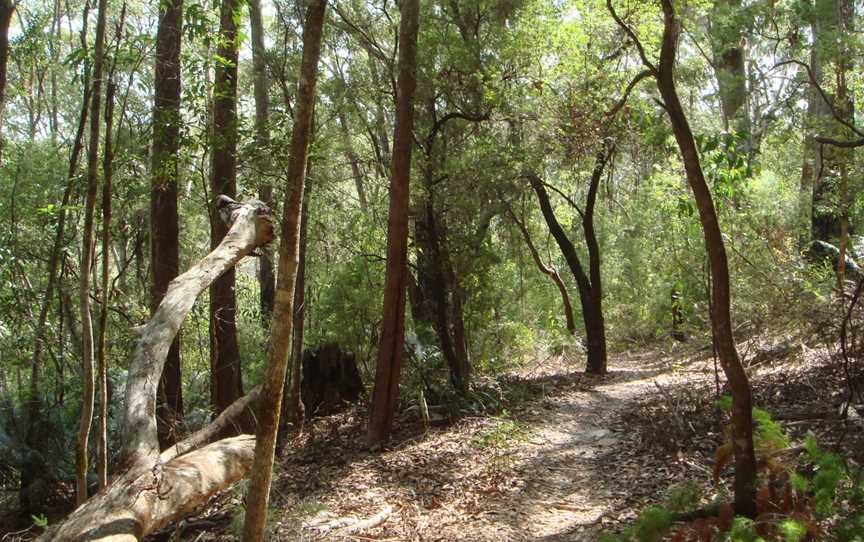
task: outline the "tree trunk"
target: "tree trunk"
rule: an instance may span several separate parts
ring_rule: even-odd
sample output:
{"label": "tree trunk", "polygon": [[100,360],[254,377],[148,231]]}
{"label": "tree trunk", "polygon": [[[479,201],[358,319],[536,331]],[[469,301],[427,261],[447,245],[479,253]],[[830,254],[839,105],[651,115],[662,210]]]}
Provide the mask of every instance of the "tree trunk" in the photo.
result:
{"label": "tree trunk", "polygon": [[[302,399],[301,386],[303,361],[306,303],[305,293],[306,277],[306,262],[308,239],[308,223],[310,188],[308,181],[305,186],[300,218],[299,259],[294,294],[294,317],[291,342],[292,342],[289,372],[285,384],[285,398],[282,415],[285,418],[280,421],[280,430],[285,437],[290,433],[298,433],[302,431],[305,418],[304,404]],[[307,180],[311,171],[312,159],[308,157],[306,170]]]}
{"label": "tree trunk", "polygon": [[[156,57],[155,64],[150,213],[151,260],[150,306],[152,314],[158,308],[171,282],[179,273],[179,249],[178,178],[181,84],[182,0],[160,2],[160,15],[156,41]],[[179,336],[171,343],[157,396],[157,420],[160,445],[165,448],[176,442],[183,414],[180,340]]]}
{"label": "tree trunk", "polygon": [[[97,469],[100,490],[108,486],[108,451],[107,424],[108,410],[107,345],[108,310],[111,297],[110,273],[113,161],[113,120],[116,90],[114,76],[116,65],[116,54],[109,73],[106,92],[104,152],[103,162],[102,213],[102,234],[101,301],[97,347],[97,366],[99,386],[99,411]],[[125,16],[125,5],[118,26],[117,44],[119,45]]]}
{"label": "tree trunk", "polygon": [[258,415],[258,428],[253,467],[242,538],[244,542],[258,542],[264,540],[274,455],[289,355],[294,313],[294,293],[299,261],[300,214],[302,206],[307,157],[315,102],[318,66],[327,0],[310,0],[304,25],[302,58],[287,174],[288,183],[284,205],[279,258],[279,265],[267,368],[264,378]]}
{"label": "tree trunk", "polygon": [[355,185],[358,196],[358,200],[361,211],[365,214],[368,210],[368,204],[364,180],[359,164],[359,159],[354,149],[346,113],[341,107],[338,111],[338,118],[346,156],[350,164]]}
{"label": "tree trunk", "polygon": [[711,24],[711,43],[714,57],[713,62],[718,85],[725,128],[745,133],[749,139],[750,121],[747,105],[747,79],[745,69],[744,36],[740,22],[741,12],[741,0],[717,0],[712,11]]}
{"label": "tree trunk", "polygon": [[[849,92],[847,79],[852,70],[852,61],[853,55],[848,43],[849,36],[853,36],[854,6],[852,0],[837,0],[837,9],[838,29],[843,37],[839,41],[838,45],[841,49],[836,60],[836,69],[837,109],[842,118],[853,125],[855,120],[853,94]],[[849,235],[849,172],[850,166],[853,162],[852,149],[833,149],[838,166],[839,176],[836,197],[837,201],[836,218],[839,223],[839,251],[837,279],[838,283],[838,290],[843,298]]]}
{"label": "tree trunk", "polygon": [[586,335],[587,351],[586,373],[604,375],[607,369],[607,358],[605,332],[605,325],[602,308],[602,286],[600,268],[601,261],[599,244],[596,238],[593,221],[596,199],[601,178],[611,152],[604,144],[604,148],[598,152],[586,201],[585,211],[580,211],[582,218],[582,227],[589,255],[589,268],[586,274],[573,244],[567,236],[556,217],[543,181],[538,176],[531,174],[527,176],[531,186],[537,196],[541,210],[550,232],[558,245],[576,281],[579,293]]}
{"label": "tree trunk", "polygon": [[[805,250],[813,238],[812,215],[812,207],[817,174],[822,168],[819,146],[815,141],[813,131],[818,124],[817,119],[824,116],[825,105],[815,85],[811,84],[807,93],[807,108],[805,124],[809,129],[804,138],[802,153],[803,157],[798,202],[798,224],[799,246],[801,250]],[[818,48],[814,44],[810,53],[810,65],[813,75],[818,83],[821,79],[821,62]],[[818,40],[818,35],[814,26],[814,41]]]}
{"label": "tree trunk", "polygon": [[[41,436],[41,413],[42,405],[40,390],[42,359],[46,343],[48,327],[48,314],[51,307],[55,287],[58,291],[58,296],[61,300],[66,296],[62,287],[56,288],[63,268],[63,250],[67,215],[66,209],[71,199],[73,190],[77,183],[77,172],[88,118],[91,92],[89,70],[85,68],[83,83],[83,92],[80,115],[70,155],[67,173],[67,182],[59,208],[53,244],[47,267],[47,284],[35,328],[34,347],[31,362],[31,372],[29,396],[26,400],[28,417],[25,441],[30,448],[38,448]],[[21,472],[21,493],[20,498],[22,508],[29,509],[31,504],[26,496],[28,487],[40,474],[40,467],[32,470],[24,468]],[[64,315],[64,302],[59,305],[61,331]],[[86,36],[87,27],[86,18],[81,31],[82,36]],[[62,332],[60,337],[61,345],[64,340]],[[74,326],[70,326],[70,332],[74,331]]]}
{"label": "tree trunk", "polygon": [[16,4],[11,0],[0,0],[0,164],[2,164],[4,141],[4,114],[6,98],[7,70],[10,45],[8,35],[12,17]]}
{"label": "tree trunk", "polygon": [[170,345],[198,296],[219,276],[257,248],[273,240],[273,223],[269,208],[259,204],[242,205],[221,195],[217,200],[220,215],[232,226],[218,247],[172,283],[151,319],[142,330],[132,358],[127,379],[120,475],[112,484],[77,509],[64,521],[47,531],[39,540],[45,541],[130,541],[137,540],[191,513],[215,494],[226,489],[247,474],[252,462],[254,439],[248,435],[223,440],[202,448],[208,441],[228,427],[256,400],[257,390],[229,407],[208,426],[160,453],[155,412],[158,375],[162,372]]}
{"label": "tree trunk", "polygon": [[408,264],[407,247],[409,220],[409,195],[411,158],[413,142],[414,95],[417,83],[416,69],[417,38],[419,23],[419,0],[404,0],[401,5],[399,48],[399,67],[395,130],[390,192],[388,228],[387,263],[385,279],[383,311],[375,381],[367,437],[370,444],[377,444],[389,438],[398,397],[401,367],[404,350],[405,314]]}
{"label": "tree trunk", "polygon": [[[267,64],[264,40],[265,35],[260,0],[249,0],[249,6],[253,64],[253,82],[255,105],[255,142],[258,167],[257,175],[261,180],[258,185],[259,199],[269,206],[273,206],[273,188],[269,178],[271,163],[270,159],[269,102],[269,83],[267,75]],[[269,326],[274,302],[275,288],[275,279],[272,248],[268,246],[263,251],[258,260],[258,278],[260,294],[260,308],[262,323],[266,330]]]}
{"label": "tree trunk", "polygon": [[[374,117],[373,144],[377,151],[378,164],[381,177],[386,177],[387,166],[392,166],[391,161],[391,154],[390,143],[388,135],[384,101],[380,96],[375,100]],[[390,88],[390,82],[382,79],[376,59],[373,55],[367,54],[368,64],[373,87],[379,89],[386,88]],[[390,93],[389,91],[385,94],[389,97]]]}
{"label": "tree trunk", "polygon": [[[586,371],[593,374],[604,374],[607,369],[607,359],[605,329],[605,323],[602,308],[602,297],[601,262],[600,249],[595,230],[594,219],[596,201],[601,179],[606,166],[615,149],[604,143],[603,148],[597,153],[587,196],[585,212],[582,218],[582,226],[588,251],[589,263],[590,293],[590,306],[591,310],[590,325],[586,320],[586,325],[594,329],[588,336],[588,345],[589,357]],[[589,355],[593,351],[595,355]]]}
{"label": "tree trunk", "polygon": [[[841,51],[843,42],[848,38],[847,29],[851,22],[845,21],[841,15],[847,0],[815,0],[811,23],[811,32],[813,36],[810,65],[812,76],[808,97],[807,124],[809,131],[804,141],[799,219],[802,223],[802,248],[811,240],[831,242],[841,234],[841,220],[833,203],[837,196],[833,191],[834,184],[831,178],[834,170],[841,169],[834,164],[838,157],[842,160],[843,150],[830,147],[822,148],[813,138],[813,133],[838,132],[838,124],[832,120],[831,106],[817,89],[817,85],[827,87],[826,82],[831,80],[826,72],[835,63],[838,71],[842,71],[842,65],[848,60]],[[839,104],[838,112],[845,113],[844,104]]]}
{"label": "tree trunk", "polygon": [[94,60],[92,76],[92,85],[88,155],[87,190],[85,204],[85,218],[82,239],[81,260],[80,264],[79,301],[82,321],[83,401],[79,428],[77,436],[76,501],[79,506],[87,500],[88,492],[87,483],[89,435],[91,429],[94,404],[94,344],[90,303],[90,290],[94,245],[94,219],[98,185],[100,118],[101,95],[104,55],[107,0],[99,0],[94,50]]}
{"label": "tree trunk", "polygon": [[672,338],[680,342],[685,342],[688,340],[683,328],[684,321],[681,301],[682,297],[681,292],[676,288],[674,286],[670,293],[672,326],[671,334]]}
{"label": "tree trunk", "polygon": [[[237,88],[238,41],[236,19],[240,6],[238,0],[223,0],[221,4],[218,55],[222,60],[216,64],[213,97],[213,123],[211,137],[211,149],[212,157],[210,186],[212,194],[224,194],[232,198],[236,196]],[[214,413],[220,413],[242,395],[242,387],[239,346],[237,341],[236,322],[235,272],[231,268],[210,287],[210,350],[211,372],[211,403]],[[215,248],[223,238],[227,229],[224,223],[211,215],[211,248]]]}
{"label": "tree trunk", "polygon": [[[59,128],[58,82],[57,77],[61,64],[59,58],[59,52],[61,45],[61,4],[59,0],[53,0],[53,11],[51,31],[51,38],[49,41],[49,53],[51,61],[50,76],[51,91],[50,92],[50,142],[52,147],[56,147]],[[0,122],[0,131],[2,131],[2,122]]]}
{"label": "tree trunk", "polygon": [[676,140],[682,155],[688,182],[693,192],[702,225],[707,253],[709,258],[712,279],[712,328],[716,339],[718,355],[732,391],[732,418],[733,432],[732,439],[735,458],[735,508],[737,513],[753,517],[755,510],[756,463],[753,442],[752,404],[751,392],[747,376],[737,354],[731,324],[729,274],[727,258],[722,235],[710,190],[705,180],[699,159],[699,155],[689,124],[678,97],[674,79],[674,67],[680,26],[672,0],[662,0],[664,16],[664,30],[659,63],[656,70],[656,79],[658,88],[671,122]]}
{"label": "tree trunk", "polygon": [[454,383],[457,390],[461,392],[467,392],[470,383],[471,373],[471,367],[467,336],[464,321],[464,293],[450,255],[446,224],[442,215],[440,222],[441,232],[440,243],[443,269],[446,282],[446,291],[450,292],[449,304],[450,308],[450,319],[452,327],[452,340],[456,358],[455,362],[457,370],[454,376]]}
{"label": "tree trunk", "polygon": [[415,240],[418,251],[417,255],[418,281],[420,297],[423,301],[422,310],[418,311],[431,317],[431,324],[438,338],[440,349],[449,369],[451,382],[456,390],[462,392],[467,390],[470,368],[465,366],[466,360],[460,356],[454,339],[452,323],[453,311],[450,304],[451,291],[448,279],[448,271],[446,267],[449,263],[444,246],[446,242],[439,213],[436,211],[430,190],[421,204],[421,208],[415,220]]}

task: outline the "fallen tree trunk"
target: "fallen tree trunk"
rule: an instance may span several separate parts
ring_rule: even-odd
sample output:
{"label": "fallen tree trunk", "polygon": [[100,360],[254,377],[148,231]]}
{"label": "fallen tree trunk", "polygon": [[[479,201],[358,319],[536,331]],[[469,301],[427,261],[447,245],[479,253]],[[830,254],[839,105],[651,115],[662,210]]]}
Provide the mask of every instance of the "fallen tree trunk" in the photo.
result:
{"label": "fallen tree trunk", "polygon": [[197,298],[211,283],[258,247],[273,240],[273,225],[270,209],[260,202],[240,204],[225,196],[219,196],[216,205],[220,215],[230,228],[220,245],[193,267],[173,281],[149,323],[142,328],[129,370],[123,430],[124,449],[121,454],[119,473],[112,483],[73,512],[66,520],[44,534],[40,541],[135,541],[191,513],[210,498],[246,476],[251,468],[255,444],[255,436],[243,435],[204,445],[240,415],[256,400],[258,390],[237,401],[208,426],[160,454],[156,428],[156,392],[169,347]]}

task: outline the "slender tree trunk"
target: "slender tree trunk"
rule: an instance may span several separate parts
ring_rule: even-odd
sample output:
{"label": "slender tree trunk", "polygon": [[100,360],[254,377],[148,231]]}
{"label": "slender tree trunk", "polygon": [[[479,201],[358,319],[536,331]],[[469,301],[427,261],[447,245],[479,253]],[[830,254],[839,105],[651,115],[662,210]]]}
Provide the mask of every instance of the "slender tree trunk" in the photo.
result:
{"label": "slender tree trunk", "polygon": [[394,147],[390,187],[390,200],[388,226],[387,265],[385,278],[383,311],[376,372],[367,437],[370,444],[377,444],[389,438],[399,393],[399,383],[404,351],[405,317],[408,264],[407,247],[409,221],[411,152],[413,144],[414,95],[417,83],[416,71],[417,41],[419,22],[419,0],[404,0],[401,5],[399,48],[399,67]]}
{"label": "slender tree trunk", "polygon": [[[107,345],[108,310],[111,297],[110,273],[112,196],[113,158],[113,118],[115,102],[116,86],[114,79],[116,55],[108,77],[106,93],[102,199],[102,234],[101,301],[97,345],[97,366],[99,386],[99,407],[97,472],[100,490],[108,486],[108,457],[107,424],[108,410]],[[125,10],[125,4],[118,28],[118,47],[120,41]]]}
{"label": "slender tree trunk", "polygon": [[[53,244],[47,267],[47,284],[35,328],[34,348],[31,363],[31,372],[29,396],[26,400],[28,419],[25,440],[30,447],[38,447],[41,436],[40,426],[42,403],[40,395],[41,370],[48,329],[48,314],[51,307],[55,288],[58,290],[61,331],[64,317],[64,310],[69,306],[61,301],[66,297],[61,285],[58,289],[57,284],[63,271],[63,249],[67,217],[66,210],[72,197],[73,190],[77,183],[78,164],[82,150],[89,112],[91,91],[89,69],[85,67],[83,82],[83,93],[78,124],[70,155],[67,173],[67,182],[59,207]],[[39,474],[38,469],[31,470],[26,468],[21,471],[21,493],[20,497],[22,508],[26,509],[30,507],[26,490]],[[86,41],[87,25],[87,10],[85,9],[84,25],[81,31],[82,41]],[[70,324],[69,328],[74,340],[74,327]],[[62,344],[64,338],[61,332],[60,339]]]}
{"label": "slender tree trunk", "polygon": [[587,349],[586,373],[602,375],[607,371],[607,357],[605,333],[605,325],[602,308],[602,293],[600,248],[597,240],[593,221],[600,181],[611,151],[604,143],[604,147],[597,155],[584,211],[580,211],[582,218],[582,226],[589,255],[588,274],[586,274],[573,244],[567,236],[556,217],[543,181],[535,175],[527,175],[532,188],[537,196],[547,226],[559,247],[576,281],[581,304],[586,335]]}
{"label": "slender tree trunk", "polygon": [[[51,84],[50,101],[50,140],[52,147],[57,147],[57,138],[59,130],[58,80],[57,82],[57,76],[60,66],[58,51],[61,43],[60,27],[61,21],[61,4],[59,0],[54,0],[53,5],[52,32],[49,47],[51,62],[51,73],[50,80]],[[0,130],[2,130],[2,122],[0,122]]]}
{"label": "slender tree trunk", "polygon": [[[836,67],[837,107],[839,113],[848,123],[855,123],[853,94],[849,92],[847,78],[852,69],[852,53],[848,45],[848,41],[853,32],[854,11],[854,3],[850,0],[837,0],[837,7],[838,28],[843,36],[839,41],[840,52],[837,56]],[[838,163],[839,175],[837,191],[837,217],[839,224],[838,289],[842,299],[844,288],[849,232],[849,170],[853,160],[852,151],[848,149],[834,149]]]}
{"label": "slender tree trunk", "polygon": [[441,235],[439,239],[440,245],[441,263],[445,281],[445,292],[449,292],[449,318],[452,328],[452,339],[453,349],[456,357],[455,362],[457,369],[454,380],[457,389],[461,392],[468,392],[471,376],[471,367],[467,336],[464,321],[464,292],[459,281],[459,277],[454,268],[453,261],[450,255],[449,244],[445,219],[441,215],[439,222]]}
{"label": "slender tree trunk", "polygon": [[[273,206],[273,188],[269,178],[271,163],[269,159],[270,153],[269,108],[269,83],[267,75],[267,63],[264,39],[265,34],[260,4],[260,0],[249,0],[249,5],[253,62],[253,82],[255,105],[255,142],[258,159],[258,176],[261,180],[258,185],[259,199],[269,206]],[[262,320],[265,329],[269,326],[273,307],[275,291],[275,279],[272,247],[266,246],[258,260],[258,277],[260,293],[260,308]]]}
{"label": "slender tree trunk", "polygon": [[9,41],[9,30],[13,14],[16,4],[11,0],[0,0],[0,164],[2,164],[4,141],[4,115],[6,96],[7,75],[9,51],[10,46]]}
{"label": "slender tree trunk", "polygon": [[557,270],[554,266],[545,264],[542,259],[531,238],[530,233],[525,222],[519,219],[512,209],[508,209],[511,218],[517,226],[522,234],[533,260],[541,273],[548,276],[557,287],[561,295],[564,315],[567,329],[570,335],[575,334],[575,323],[573,315],[572,305],[566,285],[560,276]]}
{"label": "slender tree trunk", "polygon": [[85,204],[85,219],[82,240],[79,291],[79,301],[82,321],[83,385],[83,403],[77,440],[76,499],[78,506],[87,501],[88,493],[87,483],[89,436],[91,430],[95,396],[94,389],[94,344],[90,303],[90,293],[92,266],[94,250],[94,219],[98,185],[98,174],[99,140],[101,124],[101,93],[103,71],[107,0],[99,0],[94,50],[88,157],[87,190]]}
{"label": "slender tree trunk", "polygon": [[[236,194],[237,103],[238,43],[236,19],[240,5],[238,0],[223,0],[220,12],[220,39],[217,53],[222,60],[216,65],[213,98],[213,124],[211,136],[211,149],[212,157],[210,189],[212,194],[223,194],[233,198]],[[211,403],[214,413],[220,413],[242,395],[239,345],[237,339],[236,322],[235,271],[231,268],[210,287],[210,348],[211,370]],[[214,215],[211,219],[211,248],[215,248],[221,241],[228,227]]]}
{"label": "slender tree trunk", "polygon": [[[812,217],[812,207],[817,173],[821,170],[821,161],[818,145],[815,141],[812,131],[817,124],[816,120],[822,115],[818,114],[824,107],[821,96],[812,83],[807,93],[807,101],[806,124],[809,132],[805,134],[802,151],[803,159],[802,164],[798,203],[798,224],[799,246],[803,251],[813,238]],[[818,48],[814,45],[811,50],[810,57],[810,66],[817,83],[821,78],[821,62]],[[818,35],[814,27],[814,41]]]}
{"label": "slender tree trunk", "polygon": [[585,211],[582,220],[582,226],[588,251],[590,288],[590,305],[592,313],[590,320],[593,331],[588,337],[589,341],[589,352],[594,351],[596,356],[589,356],[587,371],[594,374],[604,374],[607,369],[607,359],[604,317],[602,307],[602,299],[601,260],[599,243],[597,239],[594,222],[597,195],[599,190],[600,182],[607,164],[614,150],[605,144],[597,154],[587,197]]}
{"label": "slender tree trunk", "polygon": [[340,128],[345,149],[345,154],[350,164],[358,197],[360,209],[365,214],[368,210],[368,204],[364,180],[359,164],[359,159],[354,149],[346,113],[341,107],[338,111],[338,116]]}
{"label": "slender tree trunk", "polygon": [[680,342],[685,342],[688,340],[686,334],[683,329],[684,320],[681,305],[682,296],[680,291],[675,287],[672,288],[670,296],[671,306],[672,328],[671,334],[674,339]]}
{"label": "slender tree trunk", "polygon": [[[387,121],[385,113],[385,107],[382,92],[375,101],[374,116],[374,142],[379,154],[378,159],[382,177],[386,176],[387,167],[391,165],[391,152],[390,143],[387,130]],[[368,56],[368,64],[370,71],[371,78],[374,88],[381,89],[390,87],[389,82],[382,79],[377,62],[374,56],[370,54]],[[389,91],[385,95],[389,97]]]}
{"label": "slender tree trunk", "polygon": [[267,368],[263,383],[259,408],[257,437],[242,540],[246,542],[259,542],[264,540],[274,455],[289,355],[294,313],[294,293],[299,262],[299,236],[307,157],[312,126],[318,68],[327,0],[310,0],[306,13],[303,36],[303,49],[287,177],[288,183],[284,205],[279,257],[279,265]]}
{"label": "slender tree trunk", "polygon": [[[181,98],[181,59],[183,0],[160,1],[159,22],[156,40],[156,59],[155,63],[150,205],[151,270],[150,301],[151,314],[158,308],[171,282],[179,274],[179,222],[178,209],[180,108]],[[180,339],[178,335],[172,343],[167,356],[157,395],[157,420],[160,445],[165,448],[176,442],[183,415]]]}
{"label": "slender tree trunk", "polygon": [[[437,336],[442,355],[448,365],[451,383],[456,390],[463,391],[467,390],[469,376],[457,351],[452,332],[452,311],[449,298],[450,292],[445,261],[444,242],[440,217],[436,210],[430,189],[420,206],[415,222],[415,241],[418,249],[417,258],[419,293],[422,300],[421,313],[431,317],[431,324]],[[426,174],[427,188],[429,175],[427,170]]]}
{"label": "slender tree trunk", "polygon": [[687,119],[677,93],[674,77],[674,68],[680,25],[672,0],[661,0],[664,16],[664,30],[659,63],[656,69],[657,86],[670,119],[675,137],[682,155],[688,182],[693,192],[702,225],[712,278],[712,328],[716,338],[718,355],[732,391],[732,419],[733,431],[732,440],[735,457],[735,508],[737,513],[749,516],[755,515],[756,464],[753,440],[752,405],[751,392],[747,376],[738,356],[732,331],[730,311],[730,293],[728,264],[722,235],[710,190],[705,180],[699,159],[699,154]]}
{"label": "slender tree trunk", "polygon": [[281,422],[281,432],[286,436],[290,433],[298,433],[302,431],[305,418],[304,406],[302,401],[301,390],[306,306],[305,288],[307,247],[308,243],[308,221],[311,187],[308,181],[312,166],[312,158],[307,158],[307,181],[304,188],[304,197],[302,202],[299,247],[299,259],[294,294],[294,315],[291,352],[289,371],[286,381],[285,398],[282,414],[284,418]]}

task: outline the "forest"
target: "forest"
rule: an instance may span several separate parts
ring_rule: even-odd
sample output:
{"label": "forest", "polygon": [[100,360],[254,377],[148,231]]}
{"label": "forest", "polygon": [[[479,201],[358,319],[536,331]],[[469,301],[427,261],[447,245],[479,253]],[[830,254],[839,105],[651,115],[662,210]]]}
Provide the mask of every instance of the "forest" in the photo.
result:
{"label": "forest", "polygon": [[864,542],[864,225],[864,124],[856,122],[864,99],[864,1],[832,0],[0,0],[0,495],[0,541],[278,541],[282,540],[708,542]]}

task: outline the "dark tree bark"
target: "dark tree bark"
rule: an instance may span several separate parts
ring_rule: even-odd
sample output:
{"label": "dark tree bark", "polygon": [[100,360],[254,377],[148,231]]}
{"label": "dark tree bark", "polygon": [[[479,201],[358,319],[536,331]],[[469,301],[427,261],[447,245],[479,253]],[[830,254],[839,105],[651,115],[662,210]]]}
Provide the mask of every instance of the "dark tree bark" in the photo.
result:
{"label": "dark tree bark", "polygon": [[[237,86],[238,40],[235,16],[240,8],[239,0],[223,0],[220,9],[220,25],[218,54],[223,60],[216,64],[213,95],[213,123],[211,137],[211,152],[212,156],[210,186],[212,194],[223,194],[233,198],[236,196],[237,99]],[[211,403],[214,413],[220,413],[242,395],[240,356],[236,327],[235,271],[231,268],[210,287],[210,350],[211,372]],[[221,241],[228,227],[216,217],[211,215],[211,248],[215,248]]]}
{"label": "dark tree bark", "polygon": [[419,0],[404,0],[401,5],[401,14],[399,44],[399,72],[397,86],[396,118],[391,178],[388,227],[387,262],[385,278],[383,311],[375,380],[367,437],[370,444],[377,444],[387,439],[391,430],[399,392],[399,383],[404,350],[405,314],[407,281],[410,175],[413,140],[414,95],[417,84],[416,70],[417,38],[419,23]]}
{"label": "dark tree bark", "polygon": [[[391,153],[390,142],[387,131],[387,121],[385,113],[384,93],[379,93],[378,97],[375,101],[374,116],[374,125],[372,141],[373,145],[376,150],[380,172],[382,177],[386,176],[387,167],[391,165]],[[372,83],[374,88],[390,88],[389,82],[383,79],[379,71],[379,67],[375,58],[372,54],[368,54],[368,62]],[[390,91],[385,94],[389,97]]]}
{"label": "dark tree bark", "polygon": [[290,340],[293,328],[294,306],[294,293],[299,262],[299,246],[300,224],[308,152],[316,93],[316,85],[327,0],[310,0],[306,13],[303,36],[303,49],[287,176],[288,182],[284,204],[276,292],[266,373],[264,378],[258,414],[258,426],[252,473],[242,538],[244,542],[260,542],[264,540],[274,455],[283,398],[284,386],[291,346]]}
{"label": "dark tree bark", "polygon": [[[470,365],[465,344],[457,345],[457,335],[464,340],[464,326],[453,321],[462,318],[460,297],[458,306],[459,310],[455,310],[453,304],[454,287],[450,280],[454,276],[447,246],[446,229],[441,215],[436,209],[429,189],[415,218],[415,242],[417,246],[417,259],[418,307],[414,312],[415,316],[426,315],[431,319],[427,321],[432,327],[438,339],[441,352],[449,368],[451,384],[460,392],[467,391],[470,381]],[[456,332],[457,327],[461,329],[461,333]]]}
{"label": "dark tree bark", "polygon": [[323,344],[314,350],[305,350],[302,355],[303,374],[302,385],[302,396],[304,408],[310,419],[315,416],[325,416],[343,409],[347,403],[356,403],[364,393],[364,387],[357,364],[356,357],[353,353],[342,351],[338,343],[330,342]]}
{"label": "dark tree bark", "polygon": [[[157,32],[154,88],[152,169],[150,208],[151,267],[150,300],[151,312],[155,312],[161,302],[170,283],[179,274],[178,174],[181,86],[182,0],[160,1],[160,18]],[[180,340],[178,335],[173,341],[168,353],[157,396],[157,416],[159,441],[163,449],[176,442],[179,425],[183,416]]]}
{"label": "dark tree bark", "polygon": [[539,253],[532,240],[526,223],[518,218],[513,210],[508,208],[511,218],[520,231],[534,261],[540,272],[549,277],[556,286],[561,294],[563,309],[567,330],[571,335],[575,334],[575,323],[573,315],[572,305],[567,287],[557,270],[553,265],[544,263]]}
{"label": "dark tree bark", "polygon": [[78,294],[82,321],[83,402],[77,439],[76,492],[76,501],[79,506],[86,501],[88,496],[87,484],[89,436],[92,424],[95,397],[94,388],[94,342],[90,298],[91,277],[94,251],[94,215],[98,188],[99,150],[99,142],[101,126],[101,106],[105,32],[107,13],[107,0],[99,0],[95,39],[92,84],[87,172],[87,184],[85,204]]}
{"label": "dark tree bark", "polygon": [[672,288],[670,296],[671,306],[672,328],[671,334],[672,338],[680,342],[686,342],[688,339],[686,334],[683,329],[684,319],[683,312],[681,308],[681,301],[682,297],[681,292],[676,288]]}
{"label": "dark tree bark", "polygon": [[752,517],[755,513],[756,462],[753,441],[752,398],[748,379],[737,353],[731,325],[729,272],[724,243],[710,189],[704,177],[695,141],[676,90],[674,73],[680,25],[672,0],[661,0],[664,17],[664,27],[659,62],[656,66],[648,59],[642,46],[626,23],[615,13],[611,0],[607,0],[607,7],[618,25],[631,37],[645,67],[655,79],[683,159],[687,179],[696,201],[709,260],[712,281],[711,294],[711,312],[712,330],[719,359],[732,391],[732,441],[735,460],[734,502],[736,513]]}
{"label": "dark tree bark", "polygon": [[[439,176],[440,152],[446,153],[446,139],[441,137],[447,124],[455,120],[474,123],[488,120],[489,113],[468,113],[461,111],[451,111],[439,117],[435,98],[426,101],[423,113],[431,127],[419,143],[424,152],[422,163],[422,190],[414,217],[415,231],[414,237],[417,250],[417,287],[411,286],[412,310],[416,322],[429,324],[437,335],[440,349],[450,371],[450,380],[456,390],[462,394],[470,388],[471,368],[463,311],[465,295],[451,257],[445,211],[436,202],[436,186],[448,176]],[[466,248],[470,251],[479,249],[495,211],[484,213],[478,220],[479,227]],[[427,316],[428,320],[416,316]]]}
{"label": "dark tree bark", "polygon": [[543,216],[552,235],[559,247],[576,281],[579,294],[586,334],[587,350],[587,358],[586,373],[604,375],[607,368],[607,357],[604,318],[602,308],[602,290],[600,249],[594,226],[594,218],[597,194],[604,169],[612,150],[604,145],[604,149],[598,152],[589,187],[584,211],[579,210],[588,253],[588,272],[586,273],[573,244],[567,236],[556,217],[543,181],[535,175],[529,175],[528,179],[538,199]]}
{"label": "dark tree bark", "polygon": [[[253,84],[255,104],[255,145],[258,158],[257,177],[261,179],[258,185],[259,199],[269,206],[273,207],[273,188],[269,178],[271,163],[269,159],[270,147],[269,112],[269,82],[267,74],[267,62],[264,41],[264,28],[260,0],[249,0],[249,6],[253,63]],[[258,260],[258,278],[260,294],[260,308],[263,325],[267,328],[271,319],[275,292],[275,279],[272,247],[266,246]]]}
{"label": "dark tree bark", "polygon": [[11,0],[0,0],[0,163],[2,163],[3,150],[4,144],[3,132],[4,124],[4,114],[6,98],[7,70],[10,44],[8,35],[11,22],[16,3]]}
{"label": "dark tree bark", "polygon": [[731,323],[729,273],[724,243],[711,193],[703,174],[695,141],[677,93],[674,77],[674,67],[680,26],[672,0],[662,0],[664,16],[664,31],[659,63],[656,76],[657,86],[665,105],[683,159],[688,182],[693,192],[702,225],[712,276],[712,326],[717,343],[718,355],[732,391],[733,442],[736,472],[735,483],[735,508],[738,513],[751,516],[755,513],[756,464],[753,443],[752,402],[749,382],[736,350]]}

